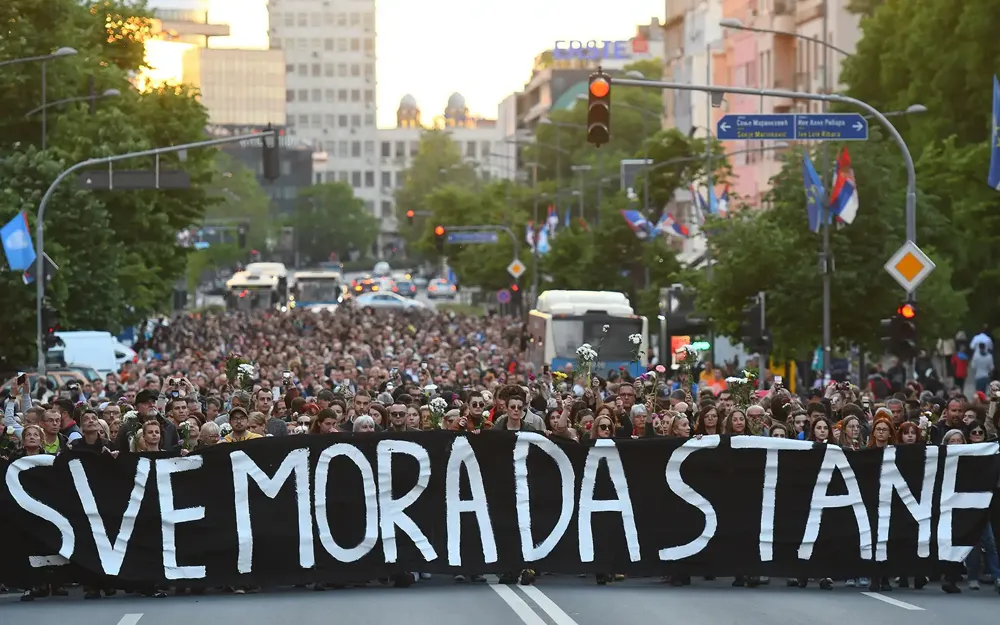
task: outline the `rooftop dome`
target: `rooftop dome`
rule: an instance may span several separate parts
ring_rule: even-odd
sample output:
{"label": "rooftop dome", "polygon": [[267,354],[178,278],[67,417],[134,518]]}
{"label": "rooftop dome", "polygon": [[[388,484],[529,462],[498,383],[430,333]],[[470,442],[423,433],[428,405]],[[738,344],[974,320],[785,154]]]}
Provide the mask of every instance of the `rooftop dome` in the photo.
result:
{"label": "rooftop dome", "polygon": [[416,99],[411,94],[405,94],[401,99],[399,106],[400,108],[411,109],[417,109],[417,104]]}
{"label": "rooftop dome", "polygon": [[463,110],[466,108],[466,102],[464,96],[456,92],[451,95],[448,100],[448,109]]}

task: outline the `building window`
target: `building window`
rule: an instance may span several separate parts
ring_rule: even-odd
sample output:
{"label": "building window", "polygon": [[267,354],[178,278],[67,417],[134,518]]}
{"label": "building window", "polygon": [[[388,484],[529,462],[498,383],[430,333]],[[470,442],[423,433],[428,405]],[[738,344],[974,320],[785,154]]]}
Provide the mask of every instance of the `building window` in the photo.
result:
{"label": "building window", "polygon": [[302,77],[308,76],[309,72],[308,64],[299,64],[297,72],[299,76],[304,76]]}
{"label": "building window", "polygon": [[346,52],[348,44],[346,38],[338,38],[337,43],[337,52]]}
{"label": "building window", "polygon": [[287,13],[283,15],[284,20],[284,26],[289,27],[295,27],[295,13]]}
{"label": "building window", "polygon": [[350,13],[350,26],[354,27],[360,25],[361,20],[360,19],[360,13]]}
{"label": "building window", "polygon": [[373,13],[365,13],[363,16],[364,28],[369,29],[374,28],[374,17],[375,17]]}
{"label": "building window", "polygon": [[365,188],[373,188],[375,185],[375,171],[365,171]]}
{"label": "building window", "polygon": [[466,147],[466,157],[474,159],[476,156],[476,142],[472,141],[468,141]]}
{"label": "building window", "polygon": [[381,172],[381,188],[388,189],[392,187],[392,176],[391,172]]}
{"label": "building window", "polygon": [[339,89],[337,95],[338,102],[348,102],[348,91],[345,89]]}
{"label": "building window", "polygon": [[342,183],[348,183],[349,181],[349,172],[347,171],[338,171],[338,181]]}
{"label": "building window", "polygon": [[315,62],[312,66],[312,77],[320,77],[322,74],[322,69],[321,64]]}
{"label": "building window", "polygon": [[300,89],[298,92],[298,98],[300,102],[308,102],[309,100],[308,94],[308,90],[304,89]]}
{"label": "building window", "polygon": [[419,141],[411,141],[410,144],[410,156],[413,157],[417,156],[419,149]]}
{"label": "building window", "polygon": [[406,157],[406,146],[405,142],[401,141],[397,141],[395,145],[395,153],[396,157],[401,159]]}
{"label": "building window", "polygon": [[369,113],[365,114],[365,118],[364,125],[367,127],[371,127],[375,126],[375,118],[374,114]]}
{"label": "building window", "polygon": [[332,38],[328,38],[324,39],[324,50],[327,51],[333,51],[334,49],[334,39]]}
{"label": "building window", "polygon": [[375,149],[375,142],[370,140],[364,141],[364,157],[369,158],[374,157]]}
{"label": "building window", "polygon": [[338,120],[338,126],[342,128],[344,128],[348,127],[348,116],[346,115],[339,115]]}
{"label": "building window", "polygon": [[371,63],[366,63],[365,66],[365,74],[364,74],[366,78],[373,78],[375,74],[375,65]]}
{"label": "building window", "polygon": [[364,93],[364,103],[374,103],[374,90],[370,89],[366,89]]}
{"label": "building window", "polygon": [[287,117],[287,125],[294,128],[296,124],[295,123],[295,117],[290,115],[288,116]]}
{"label": "building window", "polygon": [[361,73],[360,65],[356,64],[351,64],[351,76],[354,77],[360,77]]}
{"label": "building window", "polygon": [[352,52],[358,52],[361,50],[361,46],[360,39],[356,38],[352,38],[350,41],[350,48]]}
{"label": "building window", "polygon": [[294,102],[295,100],[295,91],[293,90],[286,90],[286,102]]}
{"label": "building window", "polygon": [[297,16],[297,25],[300,27],[308,27],[308,14],[304,13],[298,13]]}
{"label": "building window", "polygon": [[308,128],[309,120],[308,115],[298,115],[298,125],[303,128]]}
{"label": "building window", "polygon": [[361,100],[361,94],[360,90],[356,89],[352,89],[354,90],[351,90],[351,102],[360,102]]}
{"label": "building window", "polygon": [[333,26],[335,22],[335,17],[333,13],[328,12],[323,14],[324,20],[324,26]]}
{"label": "building window", "polygon": [[361,116],[356,114],[351,116],[351,128],[357,128],[361,127]]}
{"label": "building window", "polygon": [[284,46],[285,50],[295,50],[295,39],[289,37],[284,40]]}
{"label": "building window", "polygon": [[332,63],[324,63],[324,77],[335,77],[335,65]]}
{"label": "building window", "polygon": [[315,28],[322,27],[322,19],[320,13],[310,13],[310,26]]}
{"label": "building window", "polygon": [[338,13],[337,16],[337,25],[340,26],[346,26],[347,24],[347,17],[346,13]]}
{"label": "building window", "polygon": [[374,40],[371,38],[364,38],[364,51],[367,55],[374,51]]}
{"label": "building window", "polygon": [[322,102],[322,91],[319,89],[312,89],[310,97],[311,97],[311,101],[316,102]]}
{"label": "building window", "polygon": [[338,141],[338,158],[349,158],[349,144],[346,140]]}
{"label": "building window", "polygon": [[332,171],[329,171],[325,172],[325,181],[328,183],[332,183],[336,181],[336,172]]}
{"label": "building window", "polygon": [[360,158],[362,154],[362,149],[360,141],[351,141],[351,156],[354,158]]}
{"label": "building window", "polygon": [[370,212],[373,216],[374,214],[375,206],[374,201],[368,200],[366,200],[365,203],[366,210]]}
{"label": "building window", "polygon": [[491,153],[491,144],[485,141],[480,143],[480,160],[488,160]]}
{"label": "building window", "polygon": [[293,64],[286,64],[286,73],[291,74],[295,73],[295,65]]}
{"label": "building window", "polygon": [[323,176],[322,172],[314,172],[314,184],[321,184],[323,181]]}
{"label": "building window", "polygon": [[325,128],[331,128],[335,127],[336,123],[336,119],[335,115],[331,114],[325,114]]}
{"label": "building window", "polygon": [[362,184],[362,172],[358,171],[351,171],[351,186],[357,189],[361,188]]}
{"label": "building window", "polygon": [[337,67],[337,75],[340,77],[346,77],[348,73],[347,63],[340,63]]}
{"label": "building window", "polygon": [[392,215],[392,201],[382,200],[381,203],[381,213],[378,217],[386,218]]}
{"label": "building window", "polygon": [[320,50],[322,47],[322,39],[320,38],[315,38],[311,39],[311,45],[313,50]]}
{"label": "building window", "polygon": [[391,158],[392,154],[392,148],[391,143],[387,141],[383,141],[381,144],[381,158]]}
{"label": "building window", "polygon": [[328,103],[333,103],[335,100],[335,89],[326,89],[324,93],[325,97],[325,101]]}
{"label": "building window", "polygon": [[311,123],[312,127],[317,129],[322,128],[322,114],[313,114],[311,117]]}

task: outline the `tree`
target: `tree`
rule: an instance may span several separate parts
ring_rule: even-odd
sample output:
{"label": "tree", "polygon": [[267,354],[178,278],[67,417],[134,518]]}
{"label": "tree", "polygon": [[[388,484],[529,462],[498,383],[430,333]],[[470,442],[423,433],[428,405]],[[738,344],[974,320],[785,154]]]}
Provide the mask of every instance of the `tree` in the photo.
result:
{"label": "tree", "polygon": [[[712,260],[711,278],[698,280],[698,308],[715,321],[717,331],[738,341],[743,307],[760,291],[767,292],[767,324],[775,339],[775,354],[786,357],[804,356],[822,343],[822,291],[817,266],[820,236],[809,232],[805,210],[801,152],[791,155],[775,180],[768,199],[774,207],[765,211],[739,211],[728,219],[710,218],[705,226]],[[831,304],[832,336],[835,346],[859,345],[874,350],[882,350],[878,342],[880,320],[893,313],[906,295],[881,267],[904,240],[901,190],[906,188],[897,152],[876,137],[872,142],[850,146],[862,207],[854,224],[831,232],[831,248],[835,257]],[[938,268],[921,289],[921,337],[938,337],[964,314],[964,300],[950,288],[951,273],[946,259],[939,259]],[[921,215],[926,228],[941,223],[940,217],[929,206]],[[927,206],[926,198],[920,197],[920,206]]]}
{"label": "tree", "polygon": [[[6,87],[0,94],[0,148],[6,191],[0,198],[0,219],[7,219],[24,209],[33,222],[40,198],[61,170],[85,159],[201,140],[207,116],[191,88],[173,87],[138,94],[128,78],[141,67],[144,42],[150,31],[149,13],[136,3],[108,1],[85,5],[73,0],[51,0],[43,5],[29,0],[9,0],[0,4],[0,18],[7,25],[0,48],[3,58],[20,58],[47,54],[61,46],[75,47],[79,54],[47,62],[47,103],[87,94],[91,81],[97,94],[114,87],[122,96],[90,106],[79,104],[53,106],[47,109],[47,150],[40,153],[41,115],[24,116],[43,99],[37,62],[0,68]],[[71,178],[57,188],[45,215],[46,251],[61,268],[47,288],[50,303],[62,312],[62,325],[68,329],[116,330],[163,309],[176,282],[184,273],[187,252],[176,244],[177,231],[201,220],[208,202],[203,186],[211,179],[214,165],[212,150],[194,150],[182,164],[176,155],[160,157],[160,167],[183,169],[192,177],[192,189],[181,191],[126,191],[94,192],[77,190]],[[34,361],[34,291],[20,283],[20,276],[6,272],[0,279],[8,294],[0,339],[0,352],[27,364]],[[114,165],[120,169],[152,168],[153,159],[137,159]]]}
{"label": "tree", "polygon": [[377,240],[380,226],[379,221],[366,208],[363,201],[355,197],[352,189],[348,184],[340,182],[328,182],[307,187],[299,193],[289,224],[296,228],[297,246],[306,263],[326,261],[332,251],[340,258],[347,258],[353,252],[366,255]]}
{"label": "tree", "polygon": [[[921,228],[920,245],[931,245],[950,262],[956,292],[966,293],[970,317],[964,321],[968,328],[984,322],[1000,325],[1000,301],[981,295],[996,282],[992,269],[1000,226],[994,217],[999,196],[985,185],[989,151],[992,75],[998,71],[994,60],[1000,56],[1000,14],[991,0],[971,0],[957,4],[946,0],[925,0],[916,12],[907,0],[869,0],[854,2],[854,9],[866,16],[862,20],[863,37],[857,47],[857,53],[845,61],[842,78],[849,86],[848,93],[884,111],[900,110],[917,103],[927,106],[928,114],[893,118],[917,161],[917,182],[930,197],[918,204],[918,225],[923,223],[929,202],[942,219],[935,230]],[[952,335],[957,327],[946,328],[944,335]]]}
{"label": "tree", "polygon": [[427,213],[432,212],[427,203],[427,198],[443,185],[454,184],[470,188],[478,184],[475,169],[463,162],[459,148],[446,131],[434,129],[424,131],[421,136],[417,152],[410,166],[403,174],[403,184],[395,193],[398,224],[408,224],[407,211],[412,210],[419,215],[414,221],[423,225],[414,228],[402,227],[401,234],[410,252],[417,251],[430,255],[433,251],[433,246],[413,247],[425,234],[428,228],[432,229],[436,224],[427,225],[425,221]]}

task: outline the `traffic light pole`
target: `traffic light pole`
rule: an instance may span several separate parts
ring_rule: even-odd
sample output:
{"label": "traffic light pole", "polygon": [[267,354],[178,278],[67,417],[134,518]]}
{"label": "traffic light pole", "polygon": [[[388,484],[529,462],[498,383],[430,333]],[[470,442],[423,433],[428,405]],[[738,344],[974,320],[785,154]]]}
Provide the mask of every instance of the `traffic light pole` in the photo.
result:
{"label": "traffic light pole", "polygon": [[[46,191],[41,200],[36,218],[36,276],[44,276],[44,222],[45,210],[60,183],[70,175],[87,167],[112,163],[128,159],[185,151],[191,149],[238,142],[246,140],[272,138],[276,137],[276,130],[270,129],[259,133],[208,140],[174,146],[170,146],[141,151],[90,159],[76,163],[58,175]],[[40,377],[46,374],[46,351],[44,343],[43,312],[45,293],[45,279],[36,279],[36,324],[37,372]]]}

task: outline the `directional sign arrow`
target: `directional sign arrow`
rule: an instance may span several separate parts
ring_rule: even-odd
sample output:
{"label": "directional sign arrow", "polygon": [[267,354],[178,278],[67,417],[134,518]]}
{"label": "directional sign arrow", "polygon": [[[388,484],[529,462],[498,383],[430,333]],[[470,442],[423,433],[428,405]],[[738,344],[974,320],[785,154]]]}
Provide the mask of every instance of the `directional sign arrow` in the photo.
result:
{"label": "directional sign arrow", "polygon": [[723,131],[727,131],[732,127],[724,121],[720,123],[720,127]]}

